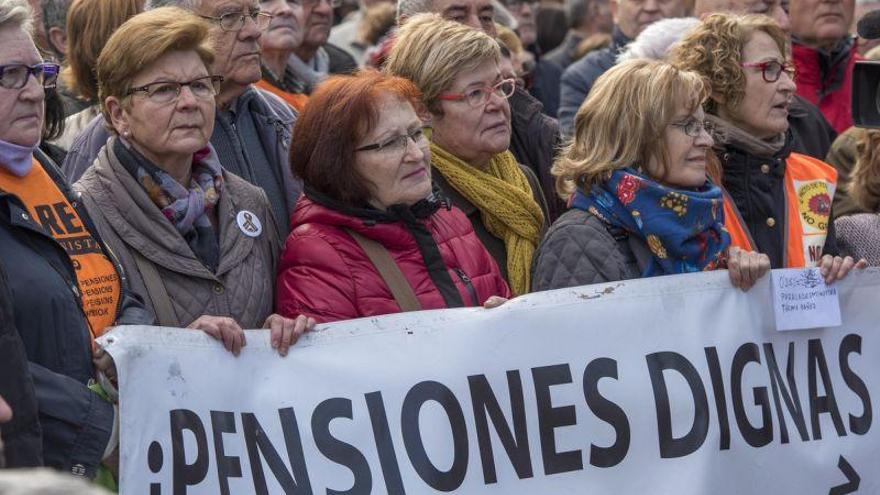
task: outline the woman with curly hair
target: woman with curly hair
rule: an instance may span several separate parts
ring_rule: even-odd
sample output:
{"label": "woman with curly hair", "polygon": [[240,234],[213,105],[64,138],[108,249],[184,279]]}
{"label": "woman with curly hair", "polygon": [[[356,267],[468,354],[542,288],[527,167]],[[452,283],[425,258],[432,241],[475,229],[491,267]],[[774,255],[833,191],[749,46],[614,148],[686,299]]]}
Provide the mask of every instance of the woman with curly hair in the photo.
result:
{"label": "woman with curly hair", "polygon": [[860,213],[839,218],[834,222],[840,251],[855,258],[864,258],[870,266],[880,266],[880,130],[863,130],[857,145],[858,159],[852,173],[851,179],[847,187],[850,197],[857,206],[870,213]]}
{"label": "woman with curly hair", "polygon": [[792,151],[793,139],[788,120],[789,106],[795,95],[794,64],[790,61],[786,35],[777,23],[767,16],[714,14],[705,18],[673,48],[670,59],[679,68],[697,73],[708,81],[710,98],[704,104],[708,121],[714,125],[715,150],[720,161],[721,183],[729,196],[725,204],[727,226],[733,245],[767,254],[773,268],[819,266],[827,284],[842,278],[855,266],[863,267],[866,263],[839,256],[831,213],[832,198],[837,187],[837,173],[833,167],[819,160]]}
{"label": "woman with curly hair", "polygon": [[713,140],[701,106],[707,95],[702,78],[694,72],[680,70],[664,62],[640,59],[620,63],[600,77],[575,117],[576,137],[553,166],[559,194],[567,198],[572,207],[551,226],[534,259],[533,290],[544,290],[634,278],[704,271],[728,267],[732,284],[747,290],[770,269],[768,256],[731,247],[730,236],[724,227],[723,191],[706,176]]}

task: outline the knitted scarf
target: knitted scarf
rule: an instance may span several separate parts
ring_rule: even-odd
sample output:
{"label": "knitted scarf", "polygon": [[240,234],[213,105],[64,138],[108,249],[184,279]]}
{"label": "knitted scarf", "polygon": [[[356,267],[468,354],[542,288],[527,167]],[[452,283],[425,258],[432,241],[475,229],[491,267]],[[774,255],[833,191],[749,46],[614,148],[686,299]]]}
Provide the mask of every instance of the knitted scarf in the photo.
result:
{"label": "knitted scarf", "polygon": [[144,189],[150,198],[184,238],[198,258],[213,272],[217,269],[219,262],[219,243],[218,238],[210,221],[209,214],[218,203],[223,184],[222,170],[213,148],[207,147],[194,154],[189,188],[184,187],[166,172],[153,164],[144,156],[121,139],[115,140],[114,151],[122,164]]}
{"label": "knitted scarf", "polygon": [[606,182],[591,186],[589,195],[577,190],[571,206],[591,213],[610,225],[619,227],[645,241],[653,255],[652,262],[644,269],[643,277],[713,270],[724,264],[730,237],[724,226],[723,199],[721,189],[708,181],[697,190],[675,189],[664,186],[642,175],[630,168],[614,171]]}
{"label": "knitted scarf", "polygon": [[530,186],[512,153],[505,151],[493,156],[486,171],[474,168],[432,142],[432,164],[454,188],[480,211],[482,222],[490,233],[504,241],[507,253],[507,265],[509,284],[516,295],[528,293],[530,285],[530,269],[533,255],[537,247],[544,220],[542,210],[535,200]]}

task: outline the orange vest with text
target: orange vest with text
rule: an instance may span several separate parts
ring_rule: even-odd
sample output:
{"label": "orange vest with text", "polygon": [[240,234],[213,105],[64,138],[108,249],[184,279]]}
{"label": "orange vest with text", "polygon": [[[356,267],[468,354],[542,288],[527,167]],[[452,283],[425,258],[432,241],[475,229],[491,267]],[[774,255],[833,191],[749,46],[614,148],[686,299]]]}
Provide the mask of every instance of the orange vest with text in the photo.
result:
{"label": "orange vest with text", "polygon": [[[784,216],[785,224],[779,227],[785,229],[784,267],[790,268],[816,267],[821,257],[828,230],[831,206],[837,182],[837,172],[834,167],[818,159],[796,153],[792,153],[786,160],[784,183],[786,212]],[[725,193],[724,209],[725,217],[725,226],[731,237],[731,244],[745,250],[756,251],[756,246],[733,200]]]}

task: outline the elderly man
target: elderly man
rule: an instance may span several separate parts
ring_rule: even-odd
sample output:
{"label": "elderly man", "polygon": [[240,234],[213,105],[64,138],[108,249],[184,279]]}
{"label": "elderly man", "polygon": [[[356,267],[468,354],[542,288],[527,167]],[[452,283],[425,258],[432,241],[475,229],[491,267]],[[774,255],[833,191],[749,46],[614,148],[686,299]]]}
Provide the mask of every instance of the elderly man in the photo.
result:
{"label": "elderly man", "polygon": [[682,17],[688,14],[686,0],[611,0],[611,11],[615,24],[613,29],[611,46],[590,53],[567,68],[562,76],[560,92],[560,103],[558,114],[560,125],[564,134],[569,135],[573,134],[574,117],[578,109],[589,93],[596,79],[613,66],[618,52],[647,26],[661,19],[673,17]]}
{"label": "elderly man", "polygon": [[311,86],[315,85],[330,74],[343,74],[350,73],[357,69],[357,64],[353,57],[344,50],[328,42],[333,21],[333,8],[339,0],[301,0],[305,18],[304,33],[303,41],[295,51],[289,62],[297,76]]}
{"label": "elderly man", "polygon": [[256,86],[271,92],[282,98],[298,111],[302,110],[308,98],[309,86],[297,77],[288,62],[294,51],[301,45],[304,35],[305,13],[301,3],[284,0],[261,0],[261,9],[273,17],[261,40],[262,48],[262,80]]}
{"label": "elderly man", "polygon": [[[261,11],[258,0],[202,0],[195,9],[196,14],[212,22],[212,35],[216,56],[211,72],[224,77],[220,92],[216,97],[217,109],[211,141],[225,169],[262,188],[270,201],[281,238],[287,238],[290,214],[301,191],[301,182],[294,178],[287,163],[292,130],[296,115],[292,108],[276,96],[253,86],[261,77],[260,39],[263,26],[257,24],[266,17],[257,15]],[[73,143],[64,164],[64,174],[74,183],[92,163],[109,136],[103,118],[99,115]],[[185,8],[192,6],[192,0],[148,0],[145,6],[147,10],[162,6],[173,5]]]}
{"label": "elderly man", "polygon": [[564,70],[575,61],[575,53],[579,44],[585,39],[593,35],[603,33],[610,33],[613,28],[613,19],[611,14],[610,5],[611,0],[567,0],[565,4],[566,17],[569,27],[568,31],[561,45],[545,55],[544,60],[555,64]]}
{"label": "elderly man", "polygon": [[[546,198],[557,198],[553,185],[554,181],[550,173],[556,150],[560,144],[559,128],[556,120],[544,114],[542,103],[521,88],[517,88],[508,101],[510,106],[512,131],[509,150],[514,154],[518,162],[531,168],[540,179]],[[397,12],[398,24],[403,24],[408,17],[425,12],[436,13],[447,19],[461,23],[482,31],[495,39],[497,35],[494,19],[495,9],[491,0],[398,0]],[[565,210],[559,199],[549,201],[550,222]]]}
{"label": "elderly man", "polygon": [[[823,160],[830,150],[836,136],[835,131],[816,106],[803,97],[796,95],[789,107],[788,121],[794,137],[793,150]],[[696,0],[694,7],[694,15],[701,18],[709,14],[722,12],[740,14],[763,14],[772,18],[789,34],[791,26],[789,15],[781,0]],[[839,189],[836,194],[841,194]]]}
{"label": "elderly man", "polygon": [[852,74],[855,61],[859,59],[855,38],[849,33],[855,11],[855,0],[791,0],[790,8],[793,57],[797,70],[795,79],[798,94],[818,106],[835,130],[840,133],[852,126]]}

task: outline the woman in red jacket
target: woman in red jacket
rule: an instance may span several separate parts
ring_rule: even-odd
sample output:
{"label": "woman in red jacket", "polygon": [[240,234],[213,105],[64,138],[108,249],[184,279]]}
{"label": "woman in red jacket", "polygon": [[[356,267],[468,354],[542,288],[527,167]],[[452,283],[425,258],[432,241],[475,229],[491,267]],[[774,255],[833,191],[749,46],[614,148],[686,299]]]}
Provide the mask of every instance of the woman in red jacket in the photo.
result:
{"label": "woman in red jacket", "polygon": [[294,317],[303,314],[324,322],[414,310],[483,305],[492,296],[510,297],[510,292],[494,260],[483,246],[465,215],[433,195],[428,131],[416,112],[421,107],[419,90],[408,80],[367,70],[355,76],[337,76],[326,81],[312,95],[308,106],[297,121],[291,151],[291,165],[295,174],[304,180],[304,195],[298,202],[291,221],[292,230],[284,246],[277,283],[276,308],[281,315]]}

